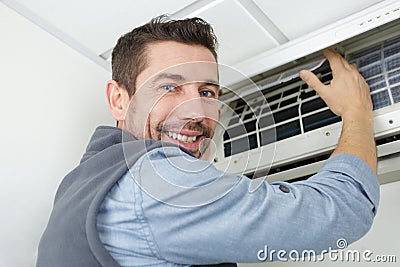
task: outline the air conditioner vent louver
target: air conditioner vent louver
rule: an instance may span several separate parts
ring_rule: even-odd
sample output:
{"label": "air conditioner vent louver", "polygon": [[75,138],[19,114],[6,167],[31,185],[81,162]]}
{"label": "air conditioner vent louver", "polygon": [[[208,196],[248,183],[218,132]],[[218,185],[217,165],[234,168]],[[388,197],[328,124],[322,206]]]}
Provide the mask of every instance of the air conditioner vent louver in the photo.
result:
{"label": "air conditioner vent louver", "polygon": [[[312,88],[310,88],[295,75],[302,68],[307,68],[307,66],[302,66],[263,80],[257,83],[264,95],[265,99],[246,97],[246,101],[240,99],[229,103],[235,113],[230,120],[223,136],[224,156],[228,157],[248,150],[253,149],[314,130],[341,121],[340,117],[333,114]],[[400,38],[379,43],[348,55],[349,62],[356,64],[360,72],[365,78],[370,87],[374,110],[380,109],[400,102]],[[318,75],[323,83],[328,84],[332,78],[332,74],[326,62],[320,60],[310,63],[311,68],[318,67],[314,72]],[[271,126],[271,113],[276,124]],[[274,91],[269,90],[274,85]],[[276,131],[276,141],[275,136],[274,131]]]}

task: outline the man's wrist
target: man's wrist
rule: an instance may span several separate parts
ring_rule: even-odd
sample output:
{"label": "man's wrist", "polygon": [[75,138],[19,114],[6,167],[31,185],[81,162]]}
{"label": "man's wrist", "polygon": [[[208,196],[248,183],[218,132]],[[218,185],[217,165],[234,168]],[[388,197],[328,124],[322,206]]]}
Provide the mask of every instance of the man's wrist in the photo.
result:
{"label": "man's wrist", "polygon": [[373,121],[374,123],[373,115],[372,111],[354,111],[352,112],[348,112],[344,114],[342,114],[342,119],[344,123],[352,123],[362,124],[368,127],[368,126],[373,127]]}

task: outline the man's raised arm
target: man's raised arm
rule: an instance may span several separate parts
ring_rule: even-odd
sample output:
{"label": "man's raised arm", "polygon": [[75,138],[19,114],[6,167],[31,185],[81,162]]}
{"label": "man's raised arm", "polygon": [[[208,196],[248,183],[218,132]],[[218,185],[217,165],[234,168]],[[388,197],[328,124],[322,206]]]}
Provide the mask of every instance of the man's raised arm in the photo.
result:
{"label": "man's raised arm", "polygon": [[377,173],[377,162],[376,147],[373,132],[373,113],[372,104],[369,87],[357,69],[355,65],[350,64],[334,50],[330,49],[323,52],[329,62],[332,70],[333,79],[329,85],[325,85],[311,72],[306,70],[300,71],[300,77],[311,87],[317,92],[335,114],[342,117],[343,125],[340,139],[337,147],[332,154],[332,156],[341,153],[346,153],[355,155],[364,160],[375,173]]}

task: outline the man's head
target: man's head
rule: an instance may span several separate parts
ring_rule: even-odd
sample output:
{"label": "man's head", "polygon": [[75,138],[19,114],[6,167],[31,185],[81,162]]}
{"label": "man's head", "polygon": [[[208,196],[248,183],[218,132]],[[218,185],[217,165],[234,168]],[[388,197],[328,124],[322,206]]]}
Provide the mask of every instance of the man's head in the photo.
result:
{"label": "man's head", "polygon": [[212,137],[218,118],[218,113],[216,100],[218,96],[218,81],[217,56],[215,50],[216,38],[210,25],[199,18],[171,21],[162,16],[154,19],[150,22],[126,34],[119,39],[112,53],[112,80],[107,83],[107,98],[111,114],[118,122],[118,126],[130,132],[138,139],[153,139],[176,143],[192,152],[196,156],[200,156],[199,146],[202,141]]}

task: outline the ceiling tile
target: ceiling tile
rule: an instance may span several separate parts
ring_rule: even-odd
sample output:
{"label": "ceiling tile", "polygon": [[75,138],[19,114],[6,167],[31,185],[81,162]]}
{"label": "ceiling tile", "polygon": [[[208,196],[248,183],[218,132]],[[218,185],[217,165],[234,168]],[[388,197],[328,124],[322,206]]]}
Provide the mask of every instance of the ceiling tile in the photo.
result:
{"label": "ceiling tile", "polygon": [[212,24],[219,41],[219,62],[226,64],[234,64],[276,46],[276,43],[258,22],[236,1],[223,1],[218,4],[196,15],[203,18],[207,21]]}
{"label": "ceiling tile", "polygon": [[298,1],[288,0],[271,1],[257,0],[253,0],[287,37],[291,40],[335,22],[348,16],[364,9],[383,0],[309,0]]}
{"label": "ceiling tile", "polygon": [[195,0],[177,0],[173,1],[153,0],[140,1],[122,0],[87,0],[83,1],[79,0],[60,1],[46,0],[17,0],[15,1],[46,21],[50,24],[98,55],[113,47],[120,36],[125,33],[159,15],[167,13],[173,13],[194,1]]}

